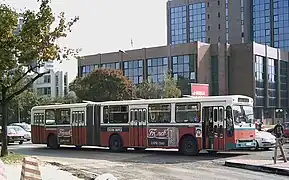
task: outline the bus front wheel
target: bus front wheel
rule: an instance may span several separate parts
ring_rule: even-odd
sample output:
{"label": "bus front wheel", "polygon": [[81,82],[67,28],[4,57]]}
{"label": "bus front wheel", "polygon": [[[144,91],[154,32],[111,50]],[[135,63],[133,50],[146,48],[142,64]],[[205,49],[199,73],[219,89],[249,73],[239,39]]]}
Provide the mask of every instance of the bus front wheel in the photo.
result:
{"label": "bus front wheel", "polygon": [[57,137],[54,135],[49,135],[48,140],[47,146],[53,149],[55,149],[59,148],[59,143],[58,145]]}
{"label": "bus front wheel", "polygon": [[182,154],[185,155],[193,156],[198,155],[198,151],[197,142],[194,138],[190,136],[185,136],[187,137],[182,138],[179,149]]}
{"label": "bus front wheel", "polygon": [[111,136],[109,140],[109,147],[112,152],[119,152],[123,150],[123,144],[122,140],[120,136],[116,134],[115,134]]}

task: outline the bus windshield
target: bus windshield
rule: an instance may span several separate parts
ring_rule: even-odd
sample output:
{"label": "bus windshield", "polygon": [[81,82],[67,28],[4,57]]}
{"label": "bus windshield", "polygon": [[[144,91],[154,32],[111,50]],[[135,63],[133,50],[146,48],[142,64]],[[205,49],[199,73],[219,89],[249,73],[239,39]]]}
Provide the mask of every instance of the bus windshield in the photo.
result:
{"label": "bus windshield", "polygon": [[254,117],[253,111],[253,107],[251,106],[234,105],[232,107],[234,119],[234,123],[237,124],[239,124],[243,122],[244,123],[253,123]]}

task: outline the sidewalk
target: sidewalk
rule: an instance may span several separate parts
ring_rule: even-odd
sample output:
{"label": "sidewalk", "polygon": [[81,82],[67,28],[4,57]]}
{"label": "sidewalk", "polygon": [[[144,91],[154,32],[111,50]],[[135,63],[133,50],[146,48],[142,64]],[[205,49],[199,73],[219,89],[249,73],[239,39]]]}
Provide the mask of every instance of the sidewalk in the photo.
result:
{"label": "sidewalk", "polygon": [[[53,180],[64,179],[75,180],[79,180],[79,179],[68,172],[59,170],[58,169],[57,167],[50,165],[44,165],[44,164],[40,166],[41,175],[43,180]],[[5,164],[5,173],[7,177],[8,180],[13,180],[20,179],[21,170],[22,166],[21,164],[13,165],[9,165]]]}
{"label": "sidewalk", "polygon": [[237,168],[245,169],[249,170],[258,171],[276,174],[282,175],[289,176],[289,162],[285,163],[283,162],[285,161],[277,161],[277,164],[274,164],[273,160],[252,160],[236,159],[232,159],[234,160],[229,160],[225,161],[225,166]]}

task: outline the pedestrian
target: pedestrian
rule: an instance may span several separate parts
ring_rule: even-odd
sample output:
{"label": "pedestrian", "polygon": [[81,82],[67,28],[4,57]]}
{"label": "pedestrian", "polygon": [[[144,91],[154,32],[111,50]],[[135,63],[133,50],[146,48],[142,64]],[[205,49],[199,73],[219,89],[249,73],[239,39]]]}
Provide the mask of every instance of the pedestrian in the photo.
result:
{"label": "pedestrian", "polygon": [[280,122],[279,120],[278,122],[275,126],[273,130],[274,135],[275,133],[276,138],[281,138],[283,135],[283,131],[284,133],[283,127]]}

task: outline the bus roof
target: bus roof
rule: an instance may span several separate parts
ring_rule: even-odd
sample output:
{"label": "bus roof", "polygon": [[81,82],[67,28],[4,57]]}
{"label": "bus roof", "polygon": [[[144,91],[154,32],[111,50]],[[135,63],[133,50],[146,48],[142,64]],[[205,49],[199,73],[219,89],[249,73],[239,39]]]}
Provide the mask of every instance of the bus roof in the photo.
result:
{"label": "bus roof", "polygon": [[51,109],[52,107],[57,109],[60,108],[74,108],[85,107],[89,105],[100,105],[100,103],[94,102],[85,102],[87,103],[82,103],[66,104],[60,104],[48,105],[40,106],[36,106],[31,109],[32,111],[39,110],[47,109]]}
{"label": "bus roof", "polygon": [[182,102],[204,102],[221,101],[232,100],[236,99],[236,103],[238,102],[238,98],[246,98],[250,100],[252,100],[248,102],[253,103],[253,99],[250,97],[242,95],[228,95],[226,96],[216,96],[198,97],[192,97],[194,96],[179,98],[173,98],[155,99],[148,99],[134,100],[116,101],[108,101],[100,103],[102,105],[110,105],[121,104],[132,105],[156,103],[166,103],[177,102],[175,103]]}
{"label": "bus roof", "polygon": [[212,102],[217,101],[222,102],[230,100],[234,101],[238,104],[238,98],[245,98],[249,99],[249,103],[253,104],[253,99],[250,97],[242,95],[228,95],[226,96],[217,96],[197,97],[190,96],[188,97],[178,98],[174,98],[154,99],[148,99],[132,100],[116,101],[96,102],[75,103],[73,104],[60,104],[50,105],[40,106],[36,106],[31,109],[32,111],[39,110],[55,108],[57,109],[64,108],[78,108],[85,107],[89,105],[100,105],[104,106],[115,105],[139,105],[143,104],[164,103],[169,103],[173,102],[177,103],[186,102]]}

